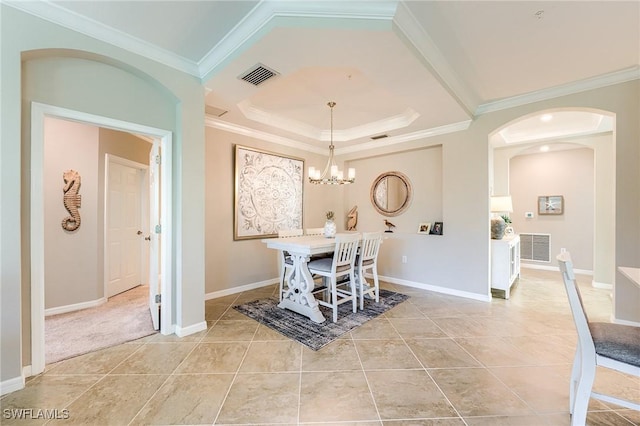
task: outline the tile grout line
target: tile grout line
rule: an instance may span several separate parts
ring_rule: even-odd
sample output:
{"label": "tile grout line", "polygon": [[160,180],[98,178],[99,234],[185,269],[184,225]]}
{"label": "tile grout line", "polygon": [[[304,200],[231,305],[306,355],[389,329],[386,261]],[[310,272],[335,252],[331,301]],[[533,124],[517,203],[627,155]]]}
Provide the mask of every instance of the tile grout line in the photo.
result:
{"label": "tile grout line", "polygon": [[[350,330],[349,334],[357,356],[359,361],[361,370],[367,384],[370,394],[373,403],[376,410],[376,413],[378,417],[378,421],[382,423],[382,419],[380,413],[377,402],[370,383],[365,370],[355,339],[353,339],[353,335]],[[385,315],[384,313],[381,315]]]}
{"label": "tile grout line", "polygon": [[[259,328],[260,322],[255,330],[251,339],[243,354],[242,358],[239,363],[237,369],[221,402],[218,411],[215,416],[212,425],[216,424],[226,402],[230,392],[235,382],[241,368],[245,360],[257,333]],[[232,307],[236,302],[239,297],[238,295],[216,322],[216,324],[229,309],[233,309]]]}
{"label": "tile grout line", "polygon": [[466,421],[458,410],[439,385],[419,358],[412,349],[407,343],[405,339],[395,326],[392,321],[389,321],[390,325],[396,332],[399,336],[402,341],[414,357],[418,363],[422,366],[422,370],[425,371],[433,383],[441,394],[453,409],[454,411],[463,422],[467,426],[469,426]]}
{"label": "tile grout line", "polygon": [[[158,387],[148,399],[141,407],[132,418],[127,425],[131,425],[136,418],[149,404],[152,400],[163,388],[171,378],[175,376],[175,373],[178,369],[195,350],[202,341],[207,333],[206,333],[197,341],[193,341],[194,345],[192,349],[187,353],[182,361],[168,374],[166,378]],[[175,343],[173,342],[164,342],[167,343]],[[186,343],[192,343],[190,342],[183,342]],[[146,343],[151,343],[150,341]],[[162,343],[161,341],[157,343]]]}

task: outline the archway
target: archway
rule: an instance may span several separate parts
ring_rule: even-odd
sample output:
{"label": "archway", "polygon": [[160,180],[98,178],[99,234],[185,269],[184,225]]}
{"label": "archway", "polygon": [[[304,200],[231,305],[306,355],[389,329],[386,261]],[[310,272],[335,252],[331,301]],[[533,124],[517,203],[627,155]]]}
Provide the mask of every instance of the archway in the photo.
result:
{"label": "archway", "polygon": [[[490,159],[490,192],[496,195],[508,194],[518,190],[510,187],[510,165],[513,158],[539,153],[543,146],[548,154],[574,148],[587,148],[593,151],[593,186],[589,189],[593,191],[593,220],[588,231],[593,233],[592,263],[584,268],[585,272],[593,273],[593,285],[597,287],[612,288],[615,275],[615,202],[614,198],[615,178],[615,115],[606,111],[583,108],[564,108],[537,111],[515,119],[497,129],[489,135]],[[538,217],[534,202],[527,210],[528,220],[533,222]],[[544,269],[556,269],[550,262],[546,264],[526,263],[522,265]],[[559,252],[561,248],[572,249],[559,242],[554,249]],[[517,220],[524,220],[524,213],[519,208]],[[567,163],[568,173],[572,166]],[[576,204],[571,205],[575,212]]]}
{"label": "archway", "polygon": [[[165,334],[173,333],[175,325],[173,301],[176,293],[173,281],[175,260],[172,227],[172,144],[173,134],[170,128],[175,125],[175,97],[154,79],[128,65],[87,52],[51,49],[23,52],[23,95],[24,111],[31,109],[30,123],[23,139],[25,145],[24,164],[26,168],[25,182],[28,182],[29,247],[26,257],[30,273],[29,288],[23,288],[23,295],[31,295],[30,304],[24,303],[30,313],[23,326],[30,334],[30,347],[25,344],[31,363],[30,374],[36,374],[44,370],[44,256],[42,243],[44,234],[42,200],[43,124],[45,116],[57,118],[148,136],[160,149],[163,155],[159,159],[162,169],[161,177],[160,214],[163,226],[157,236],[161,250],[161,291],[164,295],[161,306],[160,331]],[[138,123],[159,123],[161,126],[146,125]],[[54,84],[48,84],[53,78]]]}

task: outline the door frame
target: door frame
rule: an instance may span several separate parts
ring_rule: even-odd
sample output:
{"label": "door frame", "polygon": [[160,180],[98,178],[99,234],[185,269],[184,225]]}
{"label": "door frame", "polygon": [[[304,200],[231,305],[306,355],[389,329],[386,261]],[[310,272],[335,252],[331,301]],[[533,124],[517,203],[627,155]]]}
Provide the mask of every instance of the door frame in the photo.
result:
{"label": "door frame", "polygon": [[39,374],[45,369],[45,349],[44,316],[45,308],[44,261],[44,192],[43,188],[44,148],[44,118],[49,117],[78,122],[148,136],[154,139],[154,144],[160,144],[162,154],[160,166],[162,170],[160,186],[161,195],[160,210],[162,221],[162,231],[159,236],[160,242],[160,273],[163,278],[161,284],[162,301],[160,330],[162,334],[174,334],[175,323],[173,316],[173,267],[175,256],[175,249],[172,243],[173,228],[172,213],[172,131],[147,126],[37,102],[31,102],[31,170],[30,193],[30,262],[31,284],[31,375]]}
{"label": "door frame", "polygon": [[[109,180],[111,169],[111,162],[132,168],[137,170],[139,174],[137,184],[141,187],[140,212],[140,229],[146,234],[150,228],[149,181],[149,166],[145,164],[140,163],[111,154],[107,153],[105,154],[104,207],[104,272],[104,298],[108,293],[109,271],[107,267],[111,261],[108,248],[108,227],[110,216],[110,208],[109,204],[111,200],[109,193]],[[149,274],[149,252],[148,245],[143,238],[140,238],[140,272],[141,280],[148,280]]]}

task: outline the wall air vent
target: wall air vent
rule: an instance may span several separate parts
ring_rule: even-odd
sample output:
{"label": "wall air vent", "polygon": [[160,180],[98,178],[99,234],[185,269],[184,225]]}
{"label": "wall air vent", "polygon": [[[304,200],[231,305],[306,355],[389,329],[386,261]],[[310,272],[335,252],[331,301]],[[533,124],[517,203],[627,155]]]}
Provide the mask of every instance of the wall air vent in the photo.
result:
{"label": "wall air vent", "polygon": [[381,134],[383,135],[372,136],[371,138],[372,140],[376,140],[386,138],[389,136],[386,134]]}
{"label": "wall air vent", "polygon": [[279,74],[277,72],[267,67],[262,64],[258,63],[238,77],[238,78],[256,86],[273,77]]}
{"label": "wall air vent", "polygon": [[521,242],[520,249],[521,260],[527,260],[543,262],[550,262],[550,234],[526,233],[520,233],[520,238]]}

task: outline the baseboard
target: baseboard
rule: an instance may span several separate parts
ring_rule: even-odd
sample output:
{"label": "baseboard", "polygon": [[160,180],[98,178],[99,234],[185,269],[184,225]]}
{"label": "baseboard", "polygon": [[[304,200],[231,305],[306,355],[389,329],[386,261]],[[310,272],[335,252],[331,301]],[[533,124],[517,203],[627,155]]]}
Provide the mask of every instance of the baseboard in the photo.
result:
{"label": "baseboard", "polygon": [[232,288],[214,292],[205,294],[205,300],[215,299],[218,298],[251,290],[279,283],[278,277],[272,279],[263,281]]}
{"label": "baseboard", "polygon": [[640,327],[640,322],[630,321],[626,320],[616,319],[612,314],[611,318],[613,323],[624,325],[627,325],[636,327]]}
{"label": "baseboard", "polygon": [[107,302],[108,298],[105,297],[91,301],[68,305],[53,308],[45,309],[45,317],[48,316],[66,313],[80,310],[99,306]]}
{"label": "baseboard", "polygon": [[379,275],[379,280],[381,280],[393,284],[404,285],[406,286],[435,292],[450,295],[476,300],[487,302],[490,302],[492,299],[490,295],[484,295],[463,291],[443,287],[426,284]]}
{"label": "baseboard", "polygon": [[613,290],[613,285],[609,283],[603,283],[595,281],[592,280],[592,287],[600,289]]}
{"label": "baseboard", "polygon": [[0,382],[0,395],[4,395],[24,388],[25,386],[24,374],[23,376],[16,377],[5,381]]}
{"label": "baseboard", "polygon": [[207,329],[207,325],[206,321],[202,321],[202,322],[183,328],[175,325],[175,334],[179,337],[184,337]]}
{"label": "baseboard", "polygon": [[[559,273],[559,267],[555,266],[540,265],[534,264],[525,263],[521,263],[521,268],[534,269],[541,270],[554,271]],[[592,270],[574,269],[574,273],[584,275],[594,275]]]}

